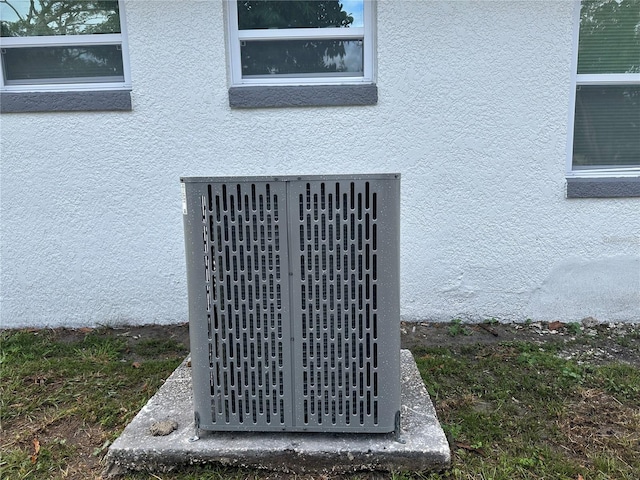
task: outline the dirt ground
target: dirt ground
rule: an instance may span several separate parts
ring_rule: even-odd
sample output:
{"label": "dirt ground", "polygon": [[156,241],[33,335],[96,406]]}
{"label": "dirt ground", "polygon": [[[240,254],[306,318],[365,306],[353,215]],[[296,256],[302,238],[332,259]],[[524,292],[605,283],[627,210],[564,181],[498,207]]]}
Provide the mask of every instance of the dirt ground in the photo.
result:
{"label": "dirt ground", "polygon": [[[459,347],[476,344],[493,344],[512,341],[537,343],[541,344],[554,343],[560,345],[560,354],[563,358],[599,364],[614,361],[623,361],[640,367],[640,324],[601,324],[589,318],[581,324],[567,324],[560,322],[535,322],[524,324],[485,323],[477,324],[463,324],[416,322],[401,322],[401,348],[413,349],[423,347]],[[143,340],[172,338],[189,348],[188,324],[166,326],[151,325],[113,329],[113,334],[126,338],[129,347]],[[61,335],[70,341],[81,340],[86,333],[76,330],[62,330]]]}
{"label": "dirt ground", "polygon": [[476,344],[494,344],[504,342],[530,342],[540,344],[556,343],[559,348],[559,356],[581,362],[599,364],[615,361],[621,361],[640,367],[640,324],[616,323],[602,324],[589,317],[581,323],[566,324],[561,322],[535,322],[524,324],[512,324],[492,323],[470,324],[431,323],[425,322],[410,323],[402,322],[401,329],[402,347],[412,349],[422,347],[457,347]]}

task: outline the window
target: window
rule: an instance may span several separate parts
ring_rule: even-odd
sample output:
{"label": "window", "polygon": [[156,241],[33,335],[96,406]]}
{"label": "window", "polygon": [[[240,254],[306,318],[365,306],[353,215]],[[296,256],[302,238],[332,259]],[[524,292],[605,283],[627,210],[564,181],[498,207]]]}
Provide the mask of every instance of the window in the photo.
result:
{"label": "window", "polygon": [[[1,84],[3,111],[25,111],[93,109],[130,109],[129,91],[131,85],[123,30],[124,24],[121,5],[118,0],[5,0],[0,3],[1,53]],[[129,108],[120,108],[123,101]],[[115,95],[104,95],[111,90]],[[100,92],[96,96],[89,92]]]}
{"label": "window", "polygon": [[373,34],[374,4],[367,0],[318,1],[300,0],[271,1],[267,0],[240,0],[228,2],[229,34],[229,50],[232,87],[229,92],[232,107],[265,106],[368,104],[377,102],[377,91],[374,84],[374,45]]}
{"label": "window", "polygon": [[573,128],[570,146],[567,193],[568,197],[617,196],[640,196],[640,0],[586,0],[580,3],[573,116]]}

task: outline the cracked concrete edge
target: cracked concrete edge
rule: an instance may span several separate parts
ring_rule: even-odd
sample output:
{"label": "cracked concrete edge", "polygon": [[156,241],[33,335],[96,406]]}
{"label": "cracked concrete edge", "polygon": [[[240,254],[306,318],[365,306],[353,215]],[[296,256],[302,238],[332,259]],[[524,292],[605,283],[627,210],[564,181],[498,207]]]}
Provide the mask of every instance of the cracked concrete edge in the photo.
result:
{"label": "cracked concrete edge", "polygon": [[[188,443],[188,438],[194,434],[193,412],[175,402],[176,393],[185,400],[191,400],[191,384],[187,358],[170,376],[114,443],[103,461],[106,465],[102,478],[114,478],[135,470],[168,472],[180,466],[213,463],[229,466],[245,467],[290,473],[345,473],[369,470],[400,471],[436,471],[446,469],[450,463],[450,449],[443,431],[437,419],[435,410],[411,353],[407,350],[401,350],[402,418],[402,436],[408,439],[408,444],[403,445],[393,440],[393,435],[374,435],[352,434],[330,436],[329,440],[334,438],[343,445],[326,448],[317,439],[328,440],[320,434],[246,433],[244,439],[236,432],[206,432],[209,438],[222,437],[222,444],[213,449],[204,447],[207,441]],[[180,427],[168,437],[153,437],[154,449],[141,447],[152,438],[143,424],[168,418],[177,419]],[[242,448],[225,449],[225,439],[242,444]],[[424,448],[425,437],[429,439],[429,449]],[[357,439],[355,446],[348,441]]]}
{"label": "cracked concrete edge", "polygon": [[[169,472],[181,467],[192,465],[218,464],[222,466],[241,467],[266,471],[296,474],[341,474],[371,471],[402,472],[402,471],[425,472],[441,471],[447,468],[449,463],[449,456],[418,452],[400,455],[396,452],[383,455],[378,452],[369,453],[333,452],[328,456],[308,456],[301,452],[291,451],[284,451],[278,454],[271,452],[264,452],[259,456],[251,454],[251,461],[246,461],[246,456],[226,454],[216,458],[200,458],[191,456],[185,457],[183,452],[153,452],[145,455],[143,466],[135,453],[129,457],[122,457],[116,462],[110,462],[104,470],[103,478],[116,478],[132,471],[146,471]],[[420,468],[416,469],[418,463]]]}

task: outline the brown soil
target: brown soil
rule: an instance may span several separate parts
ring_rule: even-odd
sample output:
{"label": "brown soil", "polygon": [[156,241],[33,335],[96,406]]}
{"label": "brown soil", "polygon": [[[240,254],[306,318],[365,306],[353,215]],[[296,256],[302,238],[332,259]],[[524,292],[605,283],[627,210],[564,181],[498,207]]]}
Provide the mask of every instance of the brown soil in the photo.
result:
{"label": "brown soil", "polygon": [[[499,323],[465,324],[456,325],[448,323],[401,322],[401,348],[413,349],[423,347],[459,347],[467,345],[484,344],[488,345],[506,342],[530,342],[540,344],[554,343],[560,345],[560,354],[564,358],[599,364],[611,361],[621,361],[640,366],[640,324],[591,324],[587,321],[585,327],[573,324],[537,322],[528,324],[503,324]],[[107,329],[104,333],[126,339],[128,346],[133,347],[139,342],[154,339],[173,339],[189,348],[189,337],[188,324],[176,325],[153,325],[122,327],[114,329]],[[87,335],[87,329],[56,329],[57,334],[62,341],[80,341]]]}
{"label": "brown soil", "polygon": [[615,361],[621,361],[640,367],[640,324],[594,324],[587,318],[586,325],[566,324],[559,322],[545,323],[539,322],[527,324],[466,324],[458,325],[446,323],[401,323],[402,347],[412,349],[423,347],[447,347],[455,349],[466,345],[485,344],[489,345],[505,342],[529,342],[542,345],[551,343],[558,344],[559,355],[564,358],[586,363],[599,364]]}

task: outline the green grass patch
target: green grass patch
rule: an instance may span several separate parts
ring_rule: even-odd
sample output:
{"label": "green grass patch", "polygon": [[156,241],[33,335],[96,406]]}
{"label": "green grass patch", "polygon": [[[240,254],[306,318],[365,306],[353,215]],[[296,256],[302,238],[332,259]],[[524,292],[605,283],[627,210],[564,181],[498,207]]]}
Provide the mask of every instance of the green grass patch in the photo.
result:
{"label": "green grass patch", "polygon": [[133,352],[139,355],[150,357],[175,354],[176,351],[185,351],[185,347],[173,339],[149,339],[147,340],[142,340],[131,348]]}
{"label": "green grass patch", "polygon": [[[0,463],[0,478],[61,478],[68,477],[70,465],[78,463],[78,456],[87,457],[97,465],[100,458],[106,451],[105,442],[111,442],[153,394],[185,356],[184,347],[164,351],[165,358],[144,357],[134,365],[127,357],[130,353],[125,340],[117,337],[114,332],[92,331],[79,340],[71,342],[62,341],[54,330],[2,332],[0,339],[0,373],[2,380],[0,387],[0,419],[3,429],[3,451]],[[40,444],[37,454],[34,441]]]}
{"label": "green grass patch", "polygon": [[431,475],[429,479],[460,478],[522,479],[543,478],[579,478],[636,479],[640,468],[638,449],[640,437],[640,369],[631,365],[616,362],[599,366],[581,364],[560,358],[557,354],[561,344],[506,343],[492,346],[475,345],[458,347],[456,351],[446,348],[422,348],[414,352],[421,373],[436,405],[439,417],[452,446],[453,460],[452,469],[443,475]]}
{"label": "green grass patch", "polygon": [[[562,349],[582,345],[597,346],[598,339],[584,334],[566,343],[515,342],[495,344],[467,344],[415,349],[413,353],[452,448],[452,468],[440,474],[405,472],[384,476],[360,473],[347,478],[358,479],[377,478],[442,480],[459,479],[568,479],[603,480],[608,479],[637,480],[640,469],[640,369],[634,365],[613,361],[600,364],[563,359]],[[0,461],[0,479],[96,478],[102,470],[100,460],[116,437],[186,355],[185,346],[170,338],[131,338],[106,328],[69,336],[56,330],[2,332],[0,336],[0,420],[2,424],[2,457]],[[202,479],[262,479],[270,475],[249,470],[210,466],[192,466],[176,472],[159,474],[157,478],[179,480]],[[464,335],[465,326],[454,322],[446,333],[452,336]],[[133,480],[156,478],[142,472],[124,477]],[[621,338],[616,344],[636,346],[636,336],[627,341]]]}
{"label": "green grass patch", "polygon": [[450,325],[448,331],[449,335],[454,337],[461,335],[471,335],[471,330],[463,324],[461,319],[455,319],[450,322]]}

